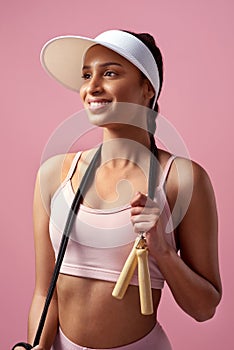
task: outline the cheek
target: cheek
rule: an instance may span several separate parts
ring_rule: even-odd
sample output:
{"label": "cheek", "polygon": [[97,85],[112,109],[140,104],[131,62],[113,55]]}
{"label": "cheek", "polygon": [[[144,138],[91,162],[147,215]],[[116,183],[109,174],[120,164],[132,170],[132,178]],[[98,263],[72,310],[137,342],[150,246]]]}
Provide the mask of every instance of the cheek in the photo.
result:
{"label": "cheek", "polygon": [[142,102],[142,95],[141,91],[137,85],[135,84],[130,85],[127,90],[126,88],[124,92],[123,90],[123,95],[129,100],[133,102],[139,103]]}
{"label": "cheek", "polygon": [[120,101],[134,101],[139,97],[138,88],[135,84],[127,84],[129,85],[124,84],[112,88],[111,91],[118,99]]}
{"label": "cheek", "polygon": [[82,85],[79,91],[79,93],[81,100],[84,100],[85,94],[85,87]]}

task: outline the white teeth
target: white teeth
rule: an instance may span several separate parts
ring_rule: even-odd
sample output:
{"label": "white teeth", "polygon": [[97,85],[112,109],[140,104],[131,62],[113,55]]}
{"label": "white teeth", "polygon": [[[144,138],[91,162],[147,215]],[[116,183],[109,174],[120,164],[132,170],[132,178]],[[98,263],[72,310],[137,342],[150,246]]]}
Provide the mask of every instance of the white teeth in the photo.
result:
{"label": "white teeth", "polygon": [[90,102],[90,107],[94,107],[94,108],[103,106],[108,104],[111,102],[104,101],[106,102],[102,101],[104,102],[98,102],[94,101],[96,102]]}

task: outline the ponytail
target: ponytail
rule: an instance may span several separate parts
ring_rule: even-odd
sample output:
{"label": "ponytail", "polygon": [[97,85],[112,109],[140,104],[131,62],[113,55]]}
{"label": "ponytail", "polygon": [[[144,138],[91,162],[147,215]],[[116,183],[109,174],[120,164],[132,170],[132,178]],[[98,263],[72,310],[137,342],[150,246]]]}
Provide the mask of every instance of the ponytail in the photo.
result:
{"label": "ponytail", "polygon": [[[159,96],[162,88],[163,80],[163,60],[162,55],[160,50],[157,46],[153,36],[147,33],[136,33],[129,31],[124,31],[127,32],[133,35],[143,42],[149,49],[154,57],[156,64],[157,64],[160,82],[159,92],[158,93],[158,98]],[[155,143],[154,135],[156,130],[156,118],[158,114],[159,110],[158,102],[156,101],[154,108],[152,110],[152,105],[154,100],[154,96],[151,100],[151,107],[150,105],[151,110],[148,111],[148,117],[147,124],[149,136],[150,136],[151,148],[151,149],[158,160],[158,151],[157,147]]]}

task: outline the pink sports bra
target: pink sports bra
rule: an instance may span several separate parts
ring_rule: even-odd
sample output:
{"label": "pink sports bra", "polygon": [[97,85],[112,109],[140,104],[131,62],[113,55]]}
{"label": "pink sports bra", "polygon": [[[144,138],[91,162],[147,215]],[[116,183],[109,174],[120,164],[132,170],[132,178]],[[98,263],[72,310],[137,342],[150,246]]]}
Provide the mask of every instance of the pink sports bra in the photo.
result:
{"label": "pink sports bra", "polygon": [[[118,208],[110,209],[94,209],[81,204],[74,224],[60,271],[60,273],[87,278],[91,278],[109,281],[116,282],[137,236],[134,232],[130,218],[130,213],[131,205],[126,205]],[[50,238],[57,258],[58,251],[61,238],[71,204],[74,198],[74,192],[71,183],[71,179],[82,152],[78,152],[74,158],[70,169],[66,177],[53,196],[51,201],[50,230]],[[170,167],[175,156],[171,156],[168,161],[161,176],[160,183],[156,188],[154,201],[158,202],[162,210],[161,215],[162,221],[166,230],[165,237],[168,242],[176,251],[176,247],[170,210],[164,190],[164,184],[168,174]],[[152,289],[163,289],[164,279],[153,257],[149,255],[149,265]],[[137,271],[136,270],[130,284],[134,285],[138,285]]]}

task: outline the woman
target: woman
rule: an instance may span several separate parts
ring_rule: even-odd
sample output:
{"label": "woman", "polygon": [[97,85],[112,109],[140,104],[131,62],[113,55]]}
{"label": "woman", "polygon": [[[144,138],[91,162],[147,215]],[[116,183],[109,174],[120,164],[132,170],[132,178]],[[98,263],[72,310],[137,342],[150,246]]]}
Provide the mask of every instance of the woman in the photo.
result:
{"label": "woman", "polygon": [[[161,53],[150,35],[115,30],[102,33],[95,40],[78,37],[57,37],[45,45],[42,52],[43,65],[51,75],[66,86],[79,92],[91,123],[103,128],[103,143],[99,163],[80,208],[68,246],[46,322],[38,349],[45,350],[87,349],[149,349],[166,350],[171,349],[170,342],[157,320],[157,311],[165,279],[177,303],[185,312],[198,321],[203,321],[212,318],[221,298],[221,284],[218,265],[217,240],[217,217],[214,193],[208,176],[201,166],[184,158],[174,156],[156,147],[153,137],[156,113],[148,113],[149,108],[158,111],[157,102],[163,82],[163,70]],[[35,187],[34,214],[36,261],[36,286],[29,316],[28,341],[32,343],[43,306],[54,265],[63,227],[70,204],[96,149],[92,149],[83,152],[53,157],[43,164],[39,171]],[[118,300],[112,296],[113,289],[126,259],[132,248],[135,238],[144,231],[149,256],[149,265],[152,289],[153,314],[143,315],[140,311],[137,272],[133,277],[123,299]],[[148,183],[151,176],[155,177],[155,195],[152,200],[148,195]],[[157,172],[148,176],[153,153],[158,160]],[[191,197],[188,204],[185,199],[192,187]]]}

